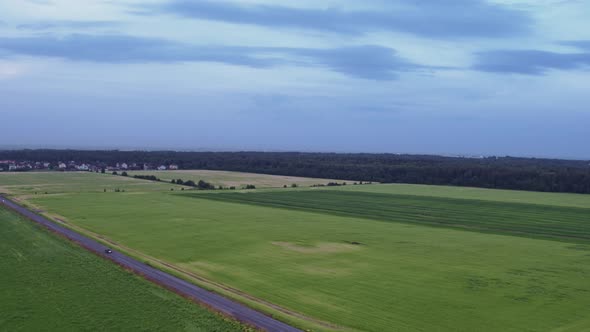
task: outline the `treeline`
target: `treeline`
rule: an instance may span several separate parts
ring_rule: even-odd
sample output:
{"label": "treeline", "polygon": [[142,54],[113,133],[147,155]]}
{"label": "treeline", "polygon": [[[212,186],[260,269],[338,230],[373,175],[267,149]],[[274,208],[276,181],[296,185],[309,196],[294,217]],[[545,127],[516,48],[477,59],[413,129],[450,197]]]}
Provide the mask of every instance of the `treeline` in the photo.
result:
{"label": "treeline", "polygon": [[[202,190],[214,190],[216,189],[214,185],[210,183],[203,180],[200,180],[196,183],[192,180],[183,181],[182,179],[172,179],[170,182],[173,184],[182,185],[196,188]],[[157,177],[153,175],[133,175],[134,178],[139,179],[160,182],[165,182]],[[125,171],[121,176],[127,176]],[[117,172],[113,172],[113,175],[117,175]],[[221,186],[219,189],[223,189]]]}
{"label": "treeline", "polygon": [[80,162],[114,164],[118,162],[158,164],[178,164],[180,169],[203,169],[237,171],[282,175],[340,179],[345,180],[390,183],[404,183],[467,186],[553,192],[590,193],[590,165],[589,161],[504,157],[468,158],[421,155],[369,154],[241,152],[110,151],[47,150],[17,150],[13,151],[0,151],[0,159],[55,162],[72,160]]}

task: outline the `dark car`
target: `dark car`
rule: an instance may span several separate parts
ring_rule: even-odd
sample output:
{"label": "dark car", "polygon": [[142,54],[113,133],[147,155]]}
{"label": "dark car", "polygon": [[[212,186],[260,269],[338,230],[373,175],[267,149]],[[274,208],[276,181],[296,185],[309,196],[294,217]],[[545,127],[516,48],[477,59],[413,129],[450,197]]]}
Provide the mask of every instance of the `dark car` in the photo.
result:
{"label": "dark car", "polygon": [[111,254],[113,252],[110,248],[106,248],[104,252],[107,254]]}

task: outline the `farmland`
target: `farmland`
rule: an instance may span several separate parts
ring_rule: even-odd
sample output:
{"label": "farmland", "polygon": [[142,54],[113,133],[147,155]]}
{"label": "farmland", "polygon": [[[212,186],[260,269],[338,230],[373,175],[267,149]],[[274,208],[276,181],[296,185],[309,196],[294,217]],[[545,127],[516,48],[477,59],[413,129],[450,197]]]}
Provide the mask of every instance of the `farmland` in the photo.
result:
{"label": "farmland", "polygon": [[342,183],[342,180],[335,180],[273,175],[223,171],[201,170],[181,170],[179,171],[137,171],[129,172],[130,175],[153,175],[165,181],[169,182],[173,179],[191,180],[195,182],[202,180],[209,182],[217,186],[230,187],[234,186],[238,188],[249,184],[254,185],[258,188],[268,188],[290,186],[297,183],[298,186],[307,187],[318,184],[326,184],[329,182],[337,182]]}
{"label": "farmland", "polygon": [[490,189],[467,187],[396,184],[386,184],[375,186],[370,185],[338,187],[337,190],[360,192],[422,196],[477,200],[483,200],[500,202],[533,204],[559,206],[590,208],[590,195],[565,193],[550,193],[512,190]]}
{"label": "farmland", "polygon": [[[312,318],[340,326],[344,330],[381,331],[385,330],[492,331],[577,331],[590,328],[587,309],[590,305],[590,246],[586,241],[588,218],[586,209],[547,204],[507,203],[493,201],[363,192],[361,188],[376,188],[382,185],[351,188],[340,187],[333,190],[303,190],[255,191],[251,193],[207,192],[161,192],[89,193],[35,196],[30,198],[35,205],[44,207],[49,215],[58,216],[72,225],[99,234],[123,246],[170,264],[181,270],[233,288]],[[510,232],[428,226],[438,220],[463,227],[470,222],[477,227],[508,224]],[[319,330],[330,329],[309,320],[298,325]],[[544,197],[537,202],[557,202],[562,198]],[[542,237],[550,235],[560,241],[526,237]],[[571,239],[572,232],[582,238]]]}
{"label": "farmland", "polygon": [[141,191],[158,191],[167,190],[181,187],[168,183],[162,183],[147,181],[142,181],[127,177],[85,172],[28,172],[24,173],[0,173],[0,192],[17,195],[36,194],[46,194],[85,192],[104,192],[104,190],[111,191],[118,189],[134,192]]}
{"label": "farmland", "polygon": [[452,227],[478,231],[487,231],[515,235],[545,237],[590,242],[590,208],[577,208],[543,205],[434,197],[342,191],[315,190],[307,192],[300,191],[284,192],[267,192],[251,194],[238,194],[194,195],[193,197],[230,202],[299,210],[393,222]]}
{"label": "farmland", "polygon": [[0,331],[32,331],[49,330],[60,331],[81,330],[126,331],[155,330],[193,331],[243,331],[242,327],[211,313],[207,310],[125,271],[117,266],[90,253],[52,234],[0,207],[0,286]]}

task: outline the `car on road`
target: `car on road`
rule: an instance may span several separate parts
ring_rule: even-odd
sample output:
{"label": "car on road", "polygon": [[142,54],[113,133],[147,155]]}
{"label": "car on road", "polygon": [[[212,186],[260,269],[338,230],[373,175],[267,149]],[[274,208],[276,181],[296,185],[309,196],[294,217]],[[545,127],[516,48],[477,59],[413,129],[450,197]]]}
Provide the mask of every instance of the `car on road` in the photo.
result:
{"label": "car on road", "polygon": [[112,249],[108,248],[103,251],[107,254],[111,254],[113,252]]}

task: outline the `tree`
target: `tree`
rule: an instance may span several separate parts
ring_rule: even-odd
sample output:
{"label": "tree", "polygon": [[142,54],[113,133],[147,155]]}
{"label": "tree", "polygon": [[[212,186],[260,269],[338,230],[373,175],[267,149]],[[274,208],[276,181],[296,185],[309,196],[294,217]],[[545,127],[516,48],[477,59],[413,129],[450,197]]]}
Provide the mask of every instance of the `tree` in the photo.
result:
{"label": "tree", "polygon": [[183,185],[185,182],[181,179],[177,179],[176,182],[176,184],[181,185]]}
{"label": "tree", "polygon": [[172,179],[171,182],[172,184],[176,184],[176,180],[174,179]]}
{"label": "tree", "polygon": [[211,190],[215,189],[215,186],[210,183],[207,182],[203,180],[199,180],[198,184],[197,182],[197,187],[202,190]]}
{"label": "tree", "polygon": [[189,180],[185,182],[184,183],[185,186],[196,187],[196,183],[194,181],[190,180]]}
{"label": "tree", "polygon": [[104,168],[102,168],[101,171],[102,174],[105,174],[106,173],[106,169]]}
{"label": "tree", "polygon": [[118,175],[118,172],[117,171],[113,171],[112,174],[113,175]]}
{"label": "tree", "polygon": [[296,188],[299,186],[295,183],[294,183],[292,184],[291,185],[292,188]]}
{"label": "tree", "polygon": [[123,171],[121,175],[127,177],[128,175],[129,174],[125,171]]}

